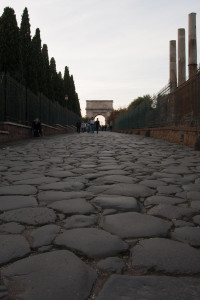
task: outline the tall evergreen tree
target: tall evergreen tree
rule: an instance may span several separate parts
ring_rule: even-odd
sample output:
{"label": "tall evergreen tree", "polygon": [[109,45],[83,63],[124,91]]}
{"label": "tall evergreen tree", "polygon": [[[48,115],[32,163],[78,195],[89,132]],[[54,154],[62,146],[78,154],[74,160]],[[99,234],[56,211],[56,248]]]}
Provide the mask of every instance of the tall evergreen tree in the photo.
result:
{"label": "tall evergreen tree", "polygon": [[31,34],[29,18],[28,10],[29,9],[25,8],[22,15],[20,30],[20,49],[22,61],[22,76],[23,80],[22,80],[25,85],[31,87],[32,78],[31,77],[31,72],[32,68],[31,67],[32,63],[31,46]]}
{"label": "tall evergreen tree", "polygon": [[73,111],[80,116],[81,116],[81,112],[79,98],[77,93],[75,93],[74,104]]}
{"label": "tall evergreen tree", "polygon": [[67,106],[69,110],[73,111],[74,107],[74,103],[73,105],[74,102],[76,90],[75,92],[75,86],[74,82],[73,75],[71,75],[69,81],[69,92]]}
{"label": "tall evergreen tree", "polygon": [[68,67],[66,65],[64,73],[64,86],[65,102],[67,107],[69,108],[68,105],[69,98],[70,84],[70,76]]}
{"label": "tall evergreen tree", "polygon": [[73,75],[71,75],[70,76],[68,67],[65,67],[64,80],[64,92],[66,97],[67,95],[67,108],[72,111],[79,115],[81,114],[80,111],[80,105],[78,97],[78,95],[76,92],[75,84],[74,82]]}
{"label": "tall evergreen tree", "polygon": [[43,64],[42,49],[41,42],[40,31],[38,27],[32,40],[32,61],[33,77],[33,81],[34,85],[33,88],[36,93],[38,92],[42,92],[42,89],[44,81],[44,73]]}
{"label": "tall evergreen tree", "polygon": [[59,103],[60,105],[64,107],[66,106],[65,101],[64,83],[64,80],[63,80],[61,72],[60,71],[57,75],[56,86],[56,92],[55,90],[56,95],[56,99]]}
{"label": "tall evergreen tree", "polygon": [[20,79],[20,61],[21,63],[20,54],[19,31],[18,27],[15,13],[13,9],[9,7],[6,7],[0,19],[0,71],[7,72],[9,73],[17,79]]}
{"label": "tall evergreen tree", "polygon": [[43,87],[42,91],[44,94],[45,95],[51,99],[52,92],[51,81],[50,69],[49,62],[48,48],[46,44],[43,44],[42,51],[42,60],[43,68],[44,80]]}
{"label": "tall evergreen tree", "polygon": [[56,81],[57,75],[56,66],[56,62],[53,56],[50,60],[50,75],[52,90],[51,100],[56,101],[56,95],[55,91],[56,87]]}
{"label": "tall evergreen tree", "polygon": [[64,78],[62,76],[61,72],[57,73],[55,59],[52,57],[49,63],[48,49],[46,44],[42,45],[39,28],[37,28],[34,36],[31,40],[31,27],[29,19],[28,9],[25,6],[21,20],[20,29],[18,28],[15,13],[13,9],[9,7],[6,7],[0,19],[0,72],[7,72],[18,80],[24,83],[25,86],[30,88],[35,94],[42,93],[47,96],[51,100],[57,102],[64,107],[67,106],[68,109],[80,115],[80,105],[74,82],[73,76],[70,75],[68,67],[65,67]]}

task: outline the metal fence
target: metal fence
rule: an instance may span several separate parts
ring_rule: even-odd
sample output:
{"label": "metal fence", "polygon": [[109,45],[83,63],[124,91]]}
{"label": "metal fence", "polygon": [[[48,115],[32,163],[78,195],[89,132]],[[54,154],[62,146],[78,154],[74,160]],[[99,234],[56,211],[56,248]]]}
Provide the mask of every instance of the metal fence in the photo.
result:
{"label": "metal fence", "polygon": [[8,75],[2,73],[0,76],[0,122],[9,121],[24,124],[30,125],[37,116],[41,121],[43,123],[54,126],[55,124],[66,125],[75,125],[77,121],[81,117],[61,106],[56,102],[52,102],[46,97],[42,94],[36,95]]}
{"label": "metal fence", "polygon": [[151,103],[145,100],[139,105],[135,108],[128,110],[119,116],[113,123],[113,129],[117,130],[130,129],[153,128],[159,127],[174,126],[200,127],[200,71],[198,70],[197,74],[188,80],[180,86],[176,88],[174,92],[170,92],[171,88],[169,84],[161,90],[158,94],[154,96]]}

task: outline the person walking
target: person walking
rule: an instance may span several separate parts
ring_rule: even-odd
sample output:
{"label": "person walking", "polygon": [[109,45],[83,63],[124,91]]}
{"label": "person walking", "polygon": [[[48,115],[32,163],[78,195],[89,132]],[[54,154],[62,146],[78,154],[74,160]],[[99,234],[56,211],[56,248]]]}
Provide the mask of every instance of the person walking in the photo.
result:
{"label": "person walking", "polygon": [[98,134],[100,123],[98,119],[98,117],[95,123],[95,126],[97,133]]}
{"label": "person walking", "polygon": [[78,121],[77,121],[76,125],[77,129],[77,133],[80,133],[81,124],[80,120]]}
{"label": "person walking", "polygon": [[34,137],[38,137],[42,136],[42,130],[41,123],[39,119],[40,118],[36,118],[32,123],[32,128]]}
{"label": "person walking", "polygon": [[86,125],[84,121],[82,121],[81,125],[81,129],[82,133],[84,133],[86,128]]}
{"label": "person walking", "polygon": [[92,117],[90,121],[90,124],[91,132],[94,133],[94,127],[95,121],[93,117]]}

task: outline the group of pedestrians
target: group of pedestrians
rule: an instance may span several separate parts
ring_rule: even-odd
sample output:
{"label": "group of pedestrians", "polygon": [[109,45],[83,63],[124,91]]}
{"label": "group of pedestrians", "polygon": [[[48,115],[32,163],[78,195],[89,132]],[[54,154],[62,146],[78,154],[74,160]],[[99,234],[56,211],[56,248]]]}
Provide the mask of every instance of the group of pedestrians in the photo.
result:
{"label": "group of pedestrians", "polygon": [[98,134],[100,126],[100,123],[98,119],[98,117],[96,121],[95,121],[93,117],[92,117],[90,121],[88,122],[90,123],[85,123],[84,121],[80,122],[82,121],[77,121],[76,125],[77,129],[77,131],[78,133],[83,132],[94,133],[95,129],[97,131],[97,135]]}

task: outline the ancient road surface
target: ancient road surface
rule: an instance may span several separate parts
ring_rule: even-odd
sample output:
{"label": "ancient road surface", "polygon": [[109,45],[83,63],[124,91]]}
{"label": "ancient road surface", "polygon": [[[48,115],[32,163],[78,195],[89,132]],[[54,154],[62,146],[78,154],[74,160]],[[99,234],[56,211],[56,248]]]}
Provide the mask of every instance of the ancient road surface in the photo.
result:
{"label": "ancient road surface", "polygon": [[97,134],[74,134],[21,141],[0,146],[0,263],[1,269],[0,298],[10,300],[93,300],[147,300],[184,300],[200,299],[200,153],[183,146],[141,136],[104,132]]}

